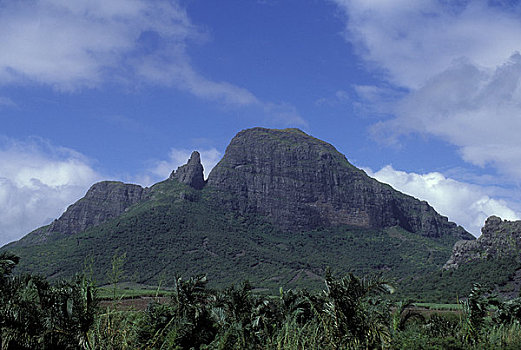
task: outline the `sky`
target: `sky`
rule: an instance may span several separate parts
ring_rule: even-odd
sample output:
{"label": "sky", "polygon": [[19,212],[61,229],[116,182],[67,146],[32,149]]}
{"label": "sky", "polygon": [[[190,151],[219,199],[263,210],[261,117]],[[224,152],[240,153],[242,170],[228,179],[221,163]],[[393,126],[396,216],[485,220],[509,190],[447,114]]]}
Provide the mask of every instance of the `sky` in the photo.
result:
{"label": "sky", "polygon": [[271,128],[295,127],[334,145],[352,163],[379,180],[431,204],[439,212],[477,236],[486,218],[493,214],[509,220],[521,219],[521,5],[518,1],[290,0],[5,0],[0,2],[0,245],[13,241],[60,216],[69,205],[81,198],[93,183],[103,180],[116,180],[149,186],[168,177],[170,172],[186,162],[192,150],[200,151],[206,175],[221,158],[229,141],[239,130],[259,126]]}

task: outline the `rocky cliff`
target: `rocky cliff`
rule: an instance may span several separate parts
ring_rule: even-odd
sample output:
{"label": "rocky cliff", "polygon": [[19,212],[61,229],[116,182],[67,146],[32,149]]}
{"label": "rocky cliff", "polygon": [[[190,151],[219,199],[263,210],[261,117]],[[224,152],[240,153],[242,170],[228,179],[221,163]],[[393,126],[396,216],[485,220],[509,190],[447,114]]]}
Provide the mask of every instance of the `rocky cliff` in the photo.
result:
{"label": "rocky cliff", "polygon": [[23,244],[30,244],[39,243],[45,240],[50,234],[56,234],[69,235],[82,232],[91,227],[99,225],[108,220],[119,216],[129,207],[143,200],[147,194],[147,190],[138,185],[130,184],[125,184],[121,182],[111,181],[103,181],[93,185],[82,199],[69,206],[63,214],[49,225],[38,229],[34,231],[19,242]]}
{"label": "rocky cliff", "polygon": [[69,207],[64,214],[50,225],[49,231],[65,234],[72,234],[81,232],[92,226],[96,226],[103,222],[120,215],[129,207],[141,201],[146,193],[146,192],[141,186],[132,184],[125,184],[120,182],[104,181],[95,184],[91,187],[83,198]]}
{"label": "rocky cliff", "polygon": [[[205,181],[199,153],[195,150],[186,164],[173,171],[167,181],[184,184],[199,191],[205,188],[211,202],[219,207],[245,214],[257,214],[268,218],[271,223],[286,231],[308,230],[345,224],[367,228],[402,227],[408,231],[429,237],[441,237],[448,236],[458,239],[474,238],[462,228],[436,213],[428,203],[403,194],[369,177],[361,170],[353,166],[332,145],[312,137],[297,129],[278,130],[258,128],[241,131],[232,139],[223,158]],[[51,234],[72,235],[120,216],[130,206],[155,198],[161,191],[157,185],[145,189],[140,186],[118,182],[105,181],[93,185],[82,199],[70,206],[64,214],[50,225],[35,231],[22,240],[23,244],[39,243]],[[197,196],[181,190],[177,200],[195,200]]]}
{"label": "rocky cliff", "polygon": [[452,254],[444,266],[445,269],[457,268],[462,265],[470,262],[482,260],[497,259],[508,257],[520,257],[521,249],[521,221],[511,221],[503,220],[496,216],[492,216],[487,219],[483,228],[481,236],[477,240],[471,241],[460,241],[455,243]]}
{"label": "rocky cliff", "polygon": [[164,282],[157,279],[166,271],[171,284],[176,273],[188,276],[204,273],[210,275],[216,286],[248,279],[260,288],[322,287],[321,279],[326,265],[342,273],[352,272],[362,274],[380,272],[391,278],[411,282],[429,272],[436,273],[448,258],[456,240],[473,238],[465,230],[436,213],[427,203],[401,193],[371,178],[348,162],[335,148],[296,129],[278,130],[255,128],[240,132],[230,143],[222,160],[213,170],[205,183],[199,153],[194,152],[186,165],[181,166],[166,179],[148,188],[117,182],[101,182],[92,186],[84,197],[69,207],[65,213],[51,224],[34,231],[18,241],[1,248],[11,250],[21,257],[20,271],[44,274],[55,279],[70,276],[82,269],[86,259],[94,259],[93,274],[99,283],[106,283],[114,254],[126,252],[125,270],[132,282],[152,285]]}
{"label": "rocky cliff", "polygon": [[224,157],[211,172],[208,179],[208,186],[216,190],[214,200],[224,207],[244,213],[253,213],[267,216],[271,222],[287,230],[311,229],[343,224],[378,228],[399,226],[409,231],[430,237],[439,237],[447,235],[464,239],[472,239],[471,235],[462,228],[436,213],[434,209],[425,202],[403,194],[371,178],[348,162],[344,155],[340,154],[332,145],[312,137],[297,129],[276,130],[260,128],[254,128],[239,132],[226,149]]}
{"label": "rocky cliff", "polygon": [[[67,209],[60,217],[47,226],[37,229],[16,244],[37,244],[43,242],[51,234],[71,235],[82,232],[91,227],[97,226],[122,214],[131,206],[150,199],[155,190],[136,185],[113,181],[103,181],[93,185],[82,199],[71,205]],[[186,164],[180,167],[170,175],[169,180],[177,181],[199,190],[203,188],[205,184],[203,176],[203,167],[200,160],[200,152],[194,151]],[[186,193],[182,192],[182,198],[187,198]]]}

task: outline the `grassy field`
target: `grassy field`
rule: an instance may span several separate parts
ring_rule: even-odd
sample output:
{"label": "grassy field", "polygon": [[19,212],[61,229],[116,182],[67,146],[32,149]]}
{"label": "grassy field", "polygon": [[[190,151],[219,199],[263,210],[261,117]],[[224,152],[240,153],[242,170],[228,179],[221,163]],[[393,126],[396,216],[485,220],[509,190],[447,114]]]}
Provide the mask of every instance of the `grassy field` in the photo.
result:
{"label": "grassy field", "polygon": [[100,286],[97,290],[98,294],[98,298],[102,300],[116,300],[133,298],[146,297],[162,297],[169,296],[172,292],[172,288],[167,288],[159,286],[154,286],[142,285],[131,283],[120,283],[115,286],[113,285],[108,285]]}
{"label": "grassy field", "polygon": [[423,303],[414,303],[414,306],[431,310],[452,311],[457,311],[462,310],[462,305],[460,304],[452,304],[432,303],[427,303],[421,302]]}
{"label": "grassy field", "polygon": [[[173,288],[169,287],[144,285],[133,283],[120,283],[115,286],[113,285],[107,285],[101,286],[97,289],[98,293],[98,298],[105,301],[113,301],[118,302],[125,299],[140,299],[152,301],[155,298],[159,298],[164,301],[174,293]],[[462,304],[446,303],[415,302],[413,305],[420,310],[424,309],[432,311],[462,311]],[[262,292],[258,294],[269,296],[269,293]]]}

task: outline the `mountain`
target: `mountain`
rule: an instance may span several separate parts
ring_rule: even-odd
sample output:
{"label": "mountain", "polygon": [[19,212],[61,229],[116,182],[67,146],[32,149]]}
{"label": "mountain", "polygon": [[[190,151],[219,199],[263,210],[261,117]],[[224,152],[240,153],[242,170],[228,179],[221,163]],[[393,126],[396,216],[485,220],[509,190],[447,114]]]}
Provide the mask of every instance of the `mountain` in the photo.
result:
{"label": "mountain", "polygon": [[[521,291],[521,221],[513,221],[503,220],[496,216],[492,216],[487,219],[483,228],[481,236],[477,240],[469,241],[460,241],[456,242],[453,248],[452,255],[442,268],[457,275],[462,270],[467,275],[475,275],[474,282],[482,282],[495,285],[497,292],[508,297],[515,297],[519,295]],[[492,274],[494,278],[483,278],[488,274]]]}
{"label": "mountain", "polygon": [[492,215],[486,221],[480,237],[476,240],[464,240],[456,242],[453,247],[451,255],[444,265],[442,270],[435,271],[414,277],[410,277],[409,283],[402,284],[404,295],[420,295],[424,299],[456,302],[459,297],[467,295],[473,286],[477,283],[506,298],[518,297],[521,293],[521,221],[508,221]]}
{"label": "mountain", "polygon": [[120,216],[127,208],[144,200],[147,198],[147,190],[138,185],[129,184],[113,181],[104,181],[95,184],[90,188],[84,197],[69,207],[63,215],[58,219],[53,221],[50,225],[38,229],[13,244],[18,245],[38,244],[46,241],[48,237],[54,234],[59,233],[67,235],[77,234],[91,227],[99,225],[113,218]]}
{"label": "mountain", "polygon": [[245,213],[255,213],[267,217],[272,223],[285,230],[307,230],[338,225],[351,225],[370,228],[379,228],[399,226],[408,231],[431,237],[453,236],[462,239],[472,239],[471,235],[462,228],[436,213],[428,203],[403,194],[369,177],[361,170],[352,165],[331,145],[308,135],[297,129],[275,130],[256,128],[239,132],[227,148],[224,157],[212,171],[207,183],[217,191],[216,200],[228,209]]}
{"label": "mountain", "polygon": [[205,181],[199,153],[194,152],[186,165],[180,167],[166,180],[145,189],[137,185],[105,181],[92,186],[84,197],[70,206],[62,216],[49,225],[35,230],[20,240],[3,247],[21,256],[20,271],[38,272],[53,278],[67,277],[87,265],[99,283],[107,283],[113,257],[125,255],[125,280],[143,284],[168,283],[178,274],[187,275],[206,273],[214,287],[248,279],[258,288],[299,287],[317,288],[322,284],[321,277],[328,266],[338,273],[380,273],[398,280],[437,271],[450,256],[451,248],[456,241],[474,239],[469,233],[439,214],[425,202],[399,192],[371,178],[348,162],[332,145],[312,137],[297,129],[278,130],[254,128],[239,132],[231,141],[223,157]]}

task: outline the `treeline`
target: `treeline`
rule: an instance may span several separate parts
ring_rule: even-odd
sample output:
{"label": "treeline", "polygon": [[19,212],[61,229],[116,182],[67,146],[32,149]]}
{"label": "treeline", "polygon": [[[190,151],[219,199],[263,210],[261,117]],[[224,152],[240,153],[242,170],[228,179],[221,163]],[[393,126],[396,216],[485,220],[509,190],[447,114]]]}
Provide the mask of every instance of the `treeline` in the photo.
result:
{"label": "treeline", "polygon": [[221,290],[208,289],[206,277],[199,276],[188,279],[177,278],[168,302],[152,301],[144,311],[121,311],[116,306],[100,307],[92,281],[83,275],[51,285],[43,278],[32,275],[13,275],[12,271],[19,259],[10,253],[0,253],[0,313],[1,349],[289,349],[517,349],[521,348],[521,299],[501,301],[477,285],[464,301],[462,313],[422,315],[408,302],[393,302],[385,296],[394,290],[388,283],[377,278],[360,278],[353,275],[337,278],[326,272],[324,290],[320,292],[281,290],[279,296],[268,296],[255,293],[247,282]]}

